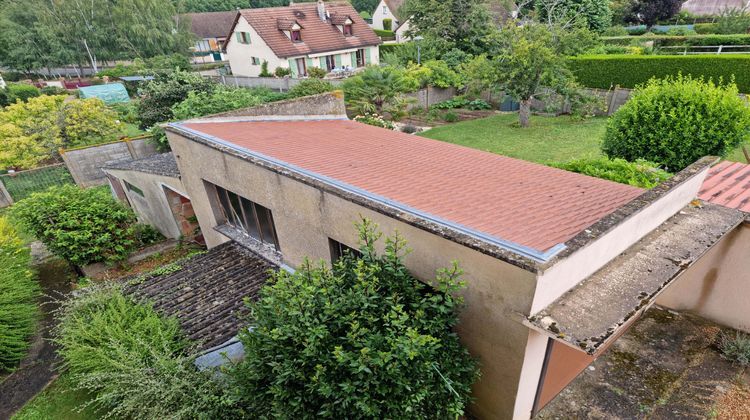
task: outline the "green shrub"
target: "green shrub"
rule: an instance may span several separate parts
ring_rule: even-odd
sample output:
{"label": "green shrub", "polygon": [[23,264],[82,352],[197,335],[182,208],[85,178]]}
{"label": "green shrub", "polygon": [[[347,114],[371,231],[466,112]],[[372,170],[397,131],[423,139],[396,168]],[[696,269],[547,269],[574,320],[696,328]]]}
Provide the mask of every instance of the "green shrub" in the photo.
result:
{"label": "green shrub", "polygon": [[468,100],[458,97],[452,99],[446,100],[435,104],[430,107],[436,109],[451,109],[462,108],[467,107],[470,103]]}
{"label": "green shrub", "polygon": [[386,128],[391,130],[395,129],[395,125],[390,121],[385,120],[383,117],[377,114],[367,114],[363,115],[359,115],[355,116],[353,120],[359,122],[377,127]]}
{"label": "green shrub", "polygon": [[177,120],[182,120],[224,112],[254,106],[266,102],[285,98],[285,95],[271,91],[270,89],[262,88],[253,89],[229,87],[220,85],[210,91],[196,92],[190,92],[186,99],[177,104],[172,107],[173,118]]}
{"label": "green shrub", "polygon": [[311,78],[318,79],[322,79],[326,76],[328,72],[325,70],[321,68],[317,67],[311,67],[307,69],[308,75]]}
{"label": "green shrub", "polygon": [[478,369],[452,329],[456,325],[462,301],[458,292],[463,285],[459,280],[461,272],[456,266],[439,272],[433,289],[413,277],[403,264],[406,243],[398,236],[386,240],[384,255],[377,255],[375,249],[379,236],[371,222],[366,221],[360,226],[361,256],[347,253],[330,268],[324,261],[316,264],[306,260],[293,274],[282,269],[276,272],[262,291],[260,301],[248,303],[253,315],[252,330],[240,334],[247,355],[232,374],[241,402],[248,413],[261,413],[270,418],[459,418],[470,400],[471,386],[478,376]]}
{"label": "green shrub", "polygon": [[643,188],[651,188],[670,178],[671,174],[659,168],[656,164],[642,160],[634,162],[629,162],[623,159],[609,159],[605,157],[587,158],[578,159],[563,163],[554,163],[549,165],[558,168],[599,178]]}
{"label": "green shrub", "polygon": [[26,102],[31,98],[40,96],[41,94],[40,90],[34,86],[26,84],[20,83],[16,84],[14,83],[12,84],[8,84],[6,89],[11,98],[11,103],[20,100]]}
{"label": "green shrub", "polygon": [[334,89],[333,85],[329,82],[321,79],[304,79],[289,90],[288,95],[291,98],[303,97],[333,91]]}
{"label": "green shrub", "polygon": [[380,37],[387,38],[391,38],[395,37],[395,33],[393,31],[389,30],[385,30],[373,29],[376,34]]}
{"label": "green shrub", "polygon": [[677,36],[659,35],[647,35],[636,37],[629,36],[623,37],[603,37],[602,40],[605,44],[614,45],[621,45],[644,44],[652,41],[655,48],[671,46],[706,46],[729,45],[750,45],[750,35],[725,35],[709,34],[707,35]]}
{"label": "green shrub", "polygon": [[54,187],[43,193],[36,193],[14,205],[10,212],[19,220],[26,230],[45,244],[50,251],[73,264],[80,266],[97,262],[113,263],[125,259],[136,244],[134,228],[135,216],[133,212],[113,198],[108,188],[100,188],[82,189],[72,184],[60,187]]}
{"label": "green shrub", "polygon": [[33,273],[30,268],[31,260],[30,252],[6,218],[0,217],[0,373],[9,371],[15,368],[20,360],[24,357],[29,346],[29,340],[34,332],[38,315],[37,300],[40,294],[40,289]]}
{"label": "green shrub", "polygon": [[223,394],[223,388],[212,379],[211,372],[198,372],[194,365],[190,345],[183,337],[176,319],[162,317],[146,304],[140,304],[125,296],[116,286],[88,286],[76,296],[64,302],[58,314],[59,321],[54,339],[63,362],[77,388],[86,390],[95,397],[87,403],[101,408],[114,418],[153,419],[159,418],[182,419],[207,418],[231,418],[229,401]]}
{"label": "green shrub", "polygon": [[196,73],[177,71],[165,76],[161,76],[145,85],[141,92],[141,98],[137,106],[138,111],[139,127],[144,130],[149,128],[158,123],[169,121],[173,119],[172,107],[188,98],[190,93],[196,94],[212,91],[217,85]]}
{"label": "green shrub", "polygon": [[467,107],[471,110],[491,110],[492,106],[487,102],[481,99],[476,99],[469,102]]}
{"label": "green shrub", "polygon": [[71,93],[67,90],[66,89],[55,86],[44,86],[40,91],[41,95],[56,95],[69,96]]}
{"label": "green shrub", "polygon": [[569,58],[568,65],[580,84],[587,87],[606,89],[616,86],[631,88],[644,83],[653,77],[660,78],[682,74],[728,81],[733,78],[740,92],[750,92],[750,55],[714,55],[680,56],[636,55],[593,55]]}
{"label": "green shrub", "polygon": [[686,36],[693,35],[697,34],[697,32],[693,30],[686,27],[674,27],[667,30],[666,35],[671,36]]}
{"label": "green shrub", "polygon": [[694,31],[698,34],[717,34],[718,27],[716,23],[698,23],[693,25]]}
{"label": "green shrub", "polygon": [[7,88],[0,88],[0,108],[10,105],[13,101],[9,92]]}
{"label": "green shrub", "polygon": [[719,339],[719,347],[724,358],[744,366],[750,365],[750,335],[740,332],[736,332],[732,334],[728,333],[722,333]]}
{"label": "green shrub", "polygon": [[615,36],[627,36],[628,34],[628,30],[623,26],[619,25],[615,25],[607,28],[602,32],[602,36],[606,36],[610,37]]}
{"label": "green shrub", "polygon": [[123,103],[115,103],[107,106],[117,113],[119,120],[125,123],[132,124],[138,124],[138,108],[137,101],[130,101]]}
{"label": "green shrub", "polygon": [[382,22],[383,26],[383,29],[386,31],[392,31],[393,28],[392,27],[393,22],[392,19],[388,18],[384,18]]}
{"label": "green shrub", "polygon": [[721,85],[682,75],[661,80],[654,79],[634,92],[629,100],[612,116],[608,122],[602,149],[608,156],[623,158],[629,161],[643,159],[665,165],[668,170],[674,172],[681,170],[706,155],[724,156],[750,137],[750,106],[738,96],[737,88],[734,84]]}
{"label": "green shrub", "polygon": [[747,9],[724,8],[716,22],[716,33],[723,34],[746,34],[750,29],[750,14]]}
{"label": "green shrub", "polygon": [[274,70],[274,76],[281,78],[291,75],[291,69],[288,68],[278,67]]}
{"label": "green shrub", "polygon": [[259,75],[259,77],[272,77],[273,75],[269,72],[268,67],[268,61],[266,60],[264,60],[261,65],[261,71]]}
{"label": "green shrub", "polygon": [[459,121],[459,115],[454,112],[447,112],[447,113],[443,115],[443,119],[445,122],[452,123]]}

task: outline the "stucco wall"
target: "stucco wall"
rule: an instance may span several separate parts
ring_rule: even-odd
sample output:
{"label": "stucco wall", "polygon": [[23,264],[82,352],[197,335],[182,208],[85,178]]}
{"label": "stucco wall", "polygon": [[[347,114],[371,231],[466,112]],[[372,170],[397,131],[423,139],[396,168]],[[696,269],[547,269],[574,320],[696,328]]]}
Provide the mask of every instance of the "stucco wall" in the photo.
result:
{"label": "stucco wall", "polygon": [[720,324],[750,332],[750,224],[746,223],[729,234],[694,265],[681,275],[657,300],[657,304],[680,311],[691,311]]}
{"label": "stucco wall", "polygon": [[[241,44],[237,42],[236,35],[233,33],[226,47],[228,60],[233,74],[243,76],[258,77],[261,71],[261,65],[264,60],[268,62],[268,71],[272,73],[278,67],[289,68],[288,60],[278,58],[258,34],[243,17],[240,17],[235,28],[235,32],[250,32],[251,44]],[[251,57],[258,57],[261,64],[253,65]]]}
{"label": "stucco wall", "polygon": [[152,142],[146,138],[122,141],[82,148],[62,151],[61,155],[76,184],[82,187],[88,187],[98,185],[103,185],[107,183],[104,173],[101,168],[107,164],[121,161],[146,157],[156,154],[157,150]]}
{"label": "stucco wall", "polygon": [[[164,185],[183,195],[189,196],[185,193],[181,181],[176,178],[140,172],[109,169],[105,171],[120,181],[123,189],[140,222],[152,225],[166,237],[176,239],[181,237],[182,233],[171,210],[163,189]],[[129,190],[122,183],[123,179],[144,192],[143,197]]]}
{"label": "stucco wall", "polygon": [[535,278],[531,273],[345,200],[302,183],[187,139],[170,132],[168,136],[183,177],[182,181],[191,198],[208,246],[212,247],[229,240],[212,229],[217,224],[217,215],[210,204],[214,199],[210,196],[203,180],[231,190],[272,210],[284,262],[293,267],[307,257],[330,260],[328,237],[351,246],[357,246],[357,234],[353,224],[363,215],[377,222],[384,234],[391,235],[398,229],[414,251],[404,261],[417,278],[432,279],[439,268],[449,266],[452,260],[458,260],[465,271],[467,286],[465,291],[466,305],[458,330],[462,340],[474,356],[481,360],[482,378],[475,388],[476,405],[471,411],[481,418],[511,418],[529,331],[518,321],[520,313],[529,313]]}
{"label": "stucco wall", "polygon": [[[374,12],[372,16],[372,28],[380,30],[384,30],[383,23],[383,19],[389,18],[392,19],[392,25],[391,30],[395,30],[399,24],[398,20],[391,9],[387,7],[385,2],[381,0]],[[386,12],[383,11],[384,7],[386,8]]]}

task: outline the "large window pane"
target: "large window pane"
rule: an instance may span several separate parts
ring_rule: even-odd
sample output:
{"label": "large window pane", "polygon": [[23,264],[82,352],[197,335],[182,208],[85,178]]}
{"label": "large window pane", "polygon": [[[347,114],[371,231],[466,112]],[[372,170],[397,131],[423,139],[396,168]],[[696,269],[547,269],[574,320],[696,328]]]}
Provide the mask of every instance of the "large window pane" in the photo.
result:
{"label": "large window pane", "polygon": [[271,212],[266,208],[257,204],[256,205],[256,212],[260,226],[261,233],[263,242],[274,244],[278,250],[278,245],[275,234],[275,229],[273,224],[273,220]]}
{"label": "large window pane", "polygon": [[252,202],[246,199],[241,198],[241,202],[244,213],[246,220],[247,232],[253,237],[262,241],[259,229],[254,207]]}
{"label": "large window pane", "polygon": [[217,193],[221,205],[221,209],[223,213],[227,223],[234,224],[231,213],[230,206],[228,199],[226,190],[216,187]]}

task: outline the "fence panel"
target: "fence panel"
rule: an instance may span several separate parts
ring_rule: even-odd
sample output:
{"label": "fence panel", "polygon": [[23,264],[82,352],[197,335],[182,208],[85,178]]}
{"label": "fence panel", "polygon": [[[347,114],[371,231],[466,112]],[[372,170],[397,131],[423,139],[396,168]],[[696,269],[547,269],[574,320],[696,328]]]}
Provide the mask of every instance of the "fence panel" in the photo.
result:
{"label": "fence panel", "polygon": [[0,180],[13,201],[18,201],[27,197],[36,192],[44,191],[51,187],[65,185],[74,183],[72,176],[64,164],[58,164],[0,176]]}

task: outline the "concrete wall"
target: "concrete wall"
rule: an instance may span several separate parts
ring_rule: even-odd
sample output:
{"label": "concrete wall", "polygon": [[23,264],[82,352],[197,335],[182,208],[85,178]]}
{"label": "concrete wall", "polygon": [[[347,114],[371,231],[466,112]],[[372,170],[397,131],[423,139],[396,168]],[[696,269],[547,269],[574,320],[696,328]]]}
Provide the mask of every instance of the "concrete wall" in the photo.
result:
{"label": "concrete wall", "polygon": [[191,198],[208,246],[213,247],[229,239],[213,229],[222,219],[212,203],[215,199],[205,182],[210,182],[235,192],[272,210],[284,263],[294,267],[305,258],[330,260],[328,238],[357,247],[357,234],[354,224],[362,215],[378,223],[383,234],[390,235],[399,230],[414,251],[404,260],[407,266],[419,279],[432,279],[439,268],[449,266],[452,260],[458,260],[466,273],[467,288],[464,293],[467,304],[458,327],[459,335],[472,354],[481,360],[482,378],[475,386],[476,404],[471,411],[481,418],[511,418],[528,336],[528,329],[519,322],[519,314],[528,314],[536,277],[531,273],[486,255],[350,202],[330,193],[325,193],[313,187],[169,132],[168,136],[183,177],[182,181]]}
{"label": "concrete wall", "polygon": [[215,121],[222,119],[262,116],[298,116],[302,115],[307,116],[339,116],[342,118],[346,118],[346,110],[343,99],[343,92],[339,91],[321,94],[287,100],[268,103],[248,108],[240,109],[198,118],[190,120],[194,122],[208,119]]}
{"label": "concrete wall", "polygon": [[694,265],[681,275],[657,300],[657,304],[680,311],[691,311],[720,324],[750,332],[750,223],[745,223],[729,234]]}
{"label": "concrete wall", "polygon": [[415,100],[415,104],[409,104],[410,108],[419,107],[426,108],[443,101],[450,100],[456,96],[456,88],[440,88],[429,86],[427,88],[421,89],[415,92],[404,95]]}
{"label": "concrete wall", "polygon": [[63,159],[77,185],[85,187],[107,184],[105,175],[101,168],[109,163],[151,156],[157,153],[155,146],[146,138],[128,140],[82,148],[60,151]]}
{"label": "concrete wall", "polygon": [[[176,221],[167,198],[163,189],[165,185],[179,193],[189,197],[184,191],[182,184],[178,178],[133,171],[107,169],[106,172],[118,180],[127,197],[129,203],[134,210],[140,222],[151,225],[161,232],[165,237],[176,239],[181,238],[182,230]],[[122,182],[123,180],[142,190],[144,197],[127,189]]]}

